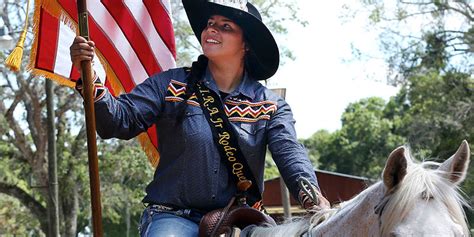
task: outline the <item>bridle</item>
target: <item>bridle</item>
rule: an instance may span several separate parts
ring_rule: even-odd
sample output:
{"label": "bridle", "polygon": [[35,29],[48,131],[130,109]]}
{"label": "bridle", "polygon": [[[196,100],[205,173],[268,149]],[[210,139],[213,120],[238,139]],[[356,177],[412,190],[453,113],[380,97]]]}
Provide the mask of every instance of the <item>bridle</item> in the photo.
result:
{"label": "bridle", "polygon": [[379,216],[379,220],[381,216],[382,215],[385,208],[389,201],[392,196],[393,192],[388,192],[390,193],[385,194],[383,198],[380,201],[375,207],[374,210],[375,214]]}

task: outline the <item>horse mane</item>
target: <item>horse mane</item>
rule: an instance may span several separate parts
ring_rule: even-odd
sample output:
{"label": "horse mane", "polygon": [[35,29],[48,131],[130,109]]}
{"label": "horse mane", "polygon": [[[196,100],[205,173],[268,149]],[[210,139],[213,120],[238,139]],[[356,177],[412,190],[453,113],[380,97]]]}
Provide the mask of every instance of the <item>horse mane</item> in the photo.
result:
{"label": "horse mane", "polygon": [[469,231],[466,216],[462,206],[469,206],[465,200],[461,195],[461,190],[455,185],[450,182],[444,172],[436,169],[442,164],[430,161],[425,161],[421,163],[416,163],[411,157],[407,150],[406,157],[413,161],[407,168],[407,173],[400,184],[399,183],[391,195],[382,212],[380,217],[381,223],[381,236],[387,236],[397,223],[401,222],[415,206],[417,201],[435,202],[439,202],[445,205],[452,219],[463,228],[464,236],[469,236]]}
{"label": "horse mane", "polygon": [[309,224],[308,219],[304,217],[293,217],[283,223],[271,228],[267,227],[258,226],[254,228],[251,232],[251,236],[276,236],[280,237],[287,236],[300,236],[308,230]]}

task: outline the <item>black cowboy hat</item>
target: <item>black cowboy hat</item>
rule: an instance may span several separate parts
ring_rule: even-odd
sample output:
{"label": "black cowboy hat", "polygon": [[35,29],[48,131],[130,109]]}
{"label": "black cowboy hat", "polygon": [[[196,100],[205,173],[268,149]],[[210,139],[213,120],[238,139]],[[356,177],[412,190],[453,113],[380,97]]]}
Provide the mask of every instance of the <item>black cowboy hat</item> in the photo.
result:
{"label": "black cowboy hat", "polygon": [[258,80],[262,80],[270,78],[277,71],[279,64],[279,51],[275,40],[269,30],[262,21],[261,15],[255,7],[245,0],[183,0],[183,5],[194,33],[200,42],[201,34],[207,25],[209,17],[216,14],[224,16],[232,20],[242,28],[246,42],[249,44],[249,52],[246,56],[246,70],[252,77]]}

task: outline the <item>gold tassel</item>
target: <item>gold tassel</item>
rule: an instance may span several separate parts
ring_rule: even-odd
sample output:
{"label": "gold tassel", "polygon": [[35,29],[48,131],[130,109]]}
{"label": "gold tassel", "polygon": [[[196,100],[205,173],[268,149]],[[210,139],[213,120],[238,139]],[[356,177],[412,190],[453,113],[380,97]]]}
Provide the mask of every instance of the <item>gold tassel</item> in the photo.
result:
{"label": "gold tassel", "polygon": [[23,53],[24,44],[26,37],[28,23],[29,5],[29,0],[27,2],[26,16],[25,21],[25,26],[23,30],[20,35],[19,39],[14,49],[5,61],[5,65],[11,70],[17,72],[18,72],[21,66],[21,64]]}
{"label": "gold tassel", "polygon": [[5,61],[5,65],[11,70],[17,72],[19,71],[21,64],[23,53],[24,42],[26,37],[26,32],[24,29],[21,34],[18,42],[15,48],[14,49]]}

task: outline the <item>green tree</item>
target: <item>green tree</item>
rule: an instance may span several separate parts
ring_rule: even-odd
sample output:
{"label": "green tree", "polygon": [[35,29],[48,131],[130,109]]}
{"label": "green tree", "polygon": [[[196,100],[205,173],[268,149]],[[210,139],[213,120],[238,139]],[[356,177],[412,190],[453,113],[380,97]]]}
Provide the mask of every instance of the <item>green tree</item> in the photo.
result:
{"label": "green tree", "polygon": [[[456,69],[461,72],[472,73],[472,58],[474,50],[474,4],[469,0],[450,1],[446,0],[429,0],[425,1],[409,0],[386,1],[378,0],[361,0],[360,8],[345,7],[350,10],[345,15],[349,19],[362,12],[369,16],[369,28],[374,31],[379,32],[379,46],[388,65],[389,76],[388,81],[394,84],[404,84],[407,78],[418,72],[416,68],[429,61],[433,64],[438,64],[439,69],[444,70]],[[367,53],[363,52],[355,57],[367,55]],[[436,48],[428,46],[438,45]]]}
{"label": "green tree", "polygon": [[380,98],[372,97],[355,103],[351,103],[346,109],[342,116],[342,128],[334,133],[330,134],[324,131],[319,131],[303,143],[309,148],[309,154],[317,154],[319,157],[319,167],[323,169],[356,175],[365,176],[374,178],[379,176],[387,156],[393,148],[404,143],[404,139],[396,134],[393,134],[394,124],[391,120],[384,118],[385,102]]}
{"label": "green tree", "polygon": [[[153,169],[148,161],[146,156],[136,141],[123,141],[114,139],[112,140],[100,140],[98,152],[100,161],[99,167],[101,178],[101,191],[104,221],[104,236],[137,236],[137,231],[139,218],[143,210],[143,205],[141,201],[144,196],[146,186],[153,176]],[[80,217],[79,229],[82,230],[85,226],[89,225],[90,209],[88,202],[84,202]],[[87,197],[89,201],[89,189],[87,189]]]}
{"label": "green tree", "polygon": [[268,150],[266,154],[265,163],[264,180],[271,179],[277,177],[281,176],[280,175],[279,171],[274,161],[271,156],[270,152]]}
{"label": "green tree", "polygon": [[473,140],[474,131],[472,127],[474,123],[473,109],[474,101],[474,80],[470,75],[454,71],[450,71],[443,75],[439,75],[436,71],[411,77],[408,81],[406,98],[409,103],[409,109],[404,117],[403,126],[401,133],[408,137],[410,144],[415,148],[428,147],[434,154],[438,154],[446,152],[447,154],[458,145],[461,139]]}
{"label": "green tree", "polygon": [[309,138],[307,139],[301,139],[300,141],[305,147],[308,151],[308,156],[311,162],[316,169],[320,165],[319,161],[321,156],[321,153],[329,150],[328,144],[329,145],[332,138],[332,134],[326,130],[320,130],[316,132]]}
{"label": "green tree", "polygon": [[[41,232],[39,228],[39,224],[38,220],[32,217],[27,207],[23,205],[16,199],[6,195],[0,194],[0,224],[2,227],[0,230],[0,236],[27,236],[28,233],[31,236],[39,236]],[[13,209],[19,212],[14,213],[11,211]]]}

